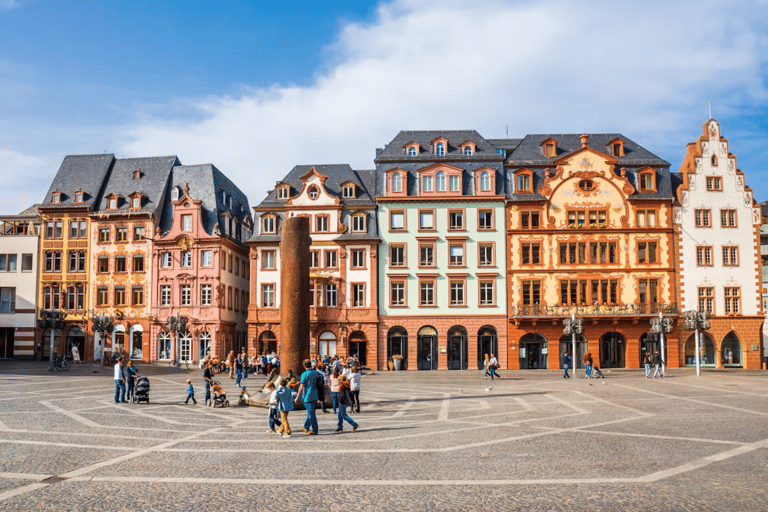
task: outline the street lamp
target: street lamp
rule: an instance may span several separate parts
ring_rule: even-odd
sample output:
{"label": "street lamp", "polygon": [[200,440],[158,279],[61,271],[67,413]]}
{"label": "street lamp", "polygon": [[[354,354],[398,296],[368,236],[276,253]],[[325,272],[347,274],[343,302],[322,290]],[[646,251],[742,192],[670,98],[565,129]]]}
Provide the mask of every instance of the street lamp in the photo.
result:
{"label": "street lamp", "polygon": [[179,363],[181,362],[180,356],[181,354],[180,349],[179,334],[187,331],[187,327],[188,319],[178,313],[174,316],[167,317],[168,331],[174,332],[176,340],[176,362]]}
{"label": "street lamp", "polygon": [[53,309],[49,310],[51,311],[41,310],[40,315],[40,320],[38,320],[38,326],[42,329],[50,329],[50,346],[49,361],[53,361],[54,349],[54,331],[63,329],[65,326],[64,320],[66,315],[65,311]]}
{"label": "street lamp", "polygon": [[665,341],[664,334],[670,334],[673,330],[673,319],[669,317],[663,317],[663,313],[660,309],[658,318],[651,318],[650,321],[651,327],[649,331],[650,333],[659,335],[660,339],[660,349],[662,356],[662,372],[665,372],[665,358],[666,360]]}
{"label": "street lamp", "polygon": [[695,341],[696,363],[696,371],[697,375],[700,375],[700,329],[707,330],[711,327],[711,323],[707,319],[706,312],[701,312],[694,310],[684,312],[684,318],[685,322],[684,325],[687,330],[695,330]]}
{"label": "street lamp", "polygon": [[[114,323],[114,318],[105,314],[101,315],[96,314],[92,318],[93,325],[93,329],[94,333],[99,333],[101,342],[107,333],[111,333],[114,328],[113,321]],[[104,353],[102,350],[102,363],[104,358]],[[114,346],[113,351],[114,353]]]}
{"label": "street lamp", "polygon": [[583,322],[582,318],[577,318],[574,311],[571,314],[571,318],[564,318],[563,323],[564,327],[563,331],[565,335],[572,335],[572,363],[574,374],[575,376],[576,362],[576,335],[579,334],[579,335],[583,334]]}

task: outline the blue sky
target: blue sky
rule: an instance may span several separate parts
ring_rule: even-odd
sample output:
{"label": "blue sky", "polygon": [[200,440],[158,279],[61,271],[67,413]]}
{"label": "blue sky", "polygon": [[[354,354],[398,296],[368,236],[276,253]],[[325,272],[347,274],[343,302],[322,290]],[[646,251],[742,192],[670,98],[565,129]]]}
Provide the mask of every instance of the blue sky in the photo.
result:
{"label": "blue sky", "polygon": [[475,129],[488,138],[539,133],[619,132],[671,162],[676,171],[688,143],[695,140],[708,116],[708,102],[759,201],[768,199],[766,135],[768,131],[768,2],[691,1],[595,2],[477,0],[431,3],[415,0],[320,2],[84,1],[0,0],[0,106],[0,196],[3,213],[16,213],[41,199],[65,154],[113,152],[120,158],[175,154],[186,164],[214,162],[258,205],[270,188],[296,164],[349,163],[358,168],[372,168],[375,148],[384,146],[401,129]]}

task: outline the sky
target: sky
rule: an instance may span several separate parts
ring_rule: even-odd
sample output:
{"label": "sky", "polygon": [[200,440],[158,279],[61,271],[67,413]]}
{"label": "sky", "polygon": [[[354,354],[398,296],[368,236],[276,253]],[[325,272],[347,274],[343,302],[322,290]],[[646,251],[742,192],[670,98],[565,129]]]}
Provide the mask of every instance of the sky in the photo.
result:
{"label": "sky", "polygon": [[376,148],[384,147],[401,130],[475,129],[486,138],[521,137],[530,133],[620,133],[670,162],[677,172],[688,143],[696,140],[712,110],[758,202],[768,199],[768,0],[718,1],[661,1],[445,0],[438,2],[411,0],[295,2],[166,0],[111,1],[0,0],[0,214],[15,214],[42,200],[65,154],[114,153],[118,158],[177,155],[183,164],[213,163],[247,194],[252,207],[260,203],[270,189],[296,165],[347,163],[358,169],[372,169]]}

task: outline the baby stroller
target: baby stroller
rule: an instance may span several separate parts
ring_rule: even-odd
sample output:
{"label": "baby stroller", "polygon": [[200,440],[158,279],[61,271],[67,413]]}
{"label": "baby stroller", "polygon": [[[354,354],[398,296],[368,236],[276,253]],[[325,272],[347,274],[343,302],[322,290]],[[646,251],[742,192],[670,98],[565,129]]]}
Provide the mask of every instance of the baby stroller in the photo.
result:
{"label": "baby stroller", "polygon": [[[225,392],[218,392],[212,389],[212,397],[209,403],[209,407],[229,407],[229,402]],[[218,385],[221,386],[221,383],[218,381],[212,381],[212,386]]]}
{"label": "baby stroller", "polygon": [[146,376],[142,376],[137,378],[134,389],[132,400],[135,403],[140,403],[142,402],[149,403],[149,397],[150,385],[149,380]]}
{"label": "baby stroller", "polygon": [[593,367],[593,374],[594,378],[605,378],[604,374],[603,373],[597,365],[595,364]]}

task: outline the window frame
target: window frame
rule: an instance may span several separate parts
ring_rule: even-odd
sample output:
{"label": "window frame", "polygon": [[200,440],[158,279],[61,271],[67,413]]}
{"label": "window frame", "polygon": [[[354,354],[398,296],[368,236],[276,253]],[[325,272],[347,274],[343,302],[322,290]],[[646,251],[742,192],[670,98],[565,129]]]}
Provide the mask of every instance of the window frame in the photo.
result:
{"label": "window frame", "polygon": [[[478,253],[477,257],[478,267],[489,268],[496,267],[495,246],[495,242],[478,242],[477,246],[478,248]],[[490,261],[484,258],[483,252],[488,252],[490,255]]]}
{"label": "window frame", "polygon": [[[407,267],[407,243],[390,243],[389,248],[389,253],[388,264],[389,268],[402,268]],[[400,258],[397,262],[393,256],[394,252],[392,251],[398,251]]]}
{"label": "window frame", "polygon": [[[462,208],[460,209],[448,209],[447,216],[447,230],[451,232],[466,231],[467,227],[466,216],[466,209]],[[460,219],[460,225],[454,222],[455,218]]]}
{"label": "window frame", "polygon": [[362,270],[367,269],[367,250],[364,248],[355,248],[350,250],[350,269],[358,270]]}
{"label": "window frame", "polygon": [[[389,232],[401,232],[406,231],[406,214],[405,210],[390,210],[388,215],[389,219]],[[402,227],[393,227],[393,219],[396,215],[401,219],[402,223]]]}
{"label": "window frame", "polygon": [[712,228],[712,221],[711,209],[706,208],[704,209],[694,209],[694,222],[696,227],[701,227]]}
{"label": "window frame", "polygon": [[438,306],[436,296],[437,298],[437,278],[433,276],[426,277],[421,275],[419,278],[419,308],[435,308]]}
{"label": "window frame", "polygon": [[[437,230],[436,223],[436,210],[433,208],[429,209],[418,209],[417,213],[418,217],[418,232],[433,232]],[[431,227],[426,226],[422,223],[426,215],[431,219]]]}

